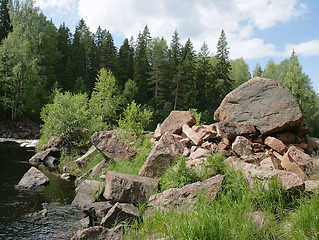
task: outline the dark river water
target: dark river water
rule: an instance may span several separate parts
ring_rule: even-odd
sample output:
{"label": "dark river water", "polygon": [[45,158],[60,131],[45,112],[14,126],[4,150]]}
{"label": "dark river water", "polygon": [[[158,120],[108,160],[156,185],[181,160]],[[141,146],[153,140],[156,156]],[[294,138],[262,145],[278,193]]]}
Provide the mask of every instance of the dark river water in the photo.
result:
{"label": "dark river water", "polygon": [[41,191],[17,190],[16,186],[24,174],[32,166],[28,163],[28,159],[35,153],[29,151],[14,144],[8,144],[0,143],[0,240],[15,239],[70,239],[70,235],[76,230],[75,224],[83,215],[71,205],[74,195],[74,188],[73,184],[62,180],[51,174],[44,172],[50,178],[50,184]]}

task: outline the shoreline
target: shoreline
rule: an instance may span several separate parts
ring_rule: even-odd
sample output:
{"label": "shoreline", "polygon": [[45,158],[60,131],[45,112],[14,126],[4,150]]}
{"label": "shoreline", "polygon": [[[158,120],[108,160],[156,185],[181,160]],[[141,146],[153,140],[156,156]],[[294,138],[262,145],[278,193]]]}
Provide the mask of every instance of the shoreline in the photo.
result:
{"label": "shoreline", "polygon": [[25,148],[35,148],[39,140],[40,139],[24,139],[8,138],[1,138],[0,136],[0,143],[14,143],[19,144],[20,147]]}

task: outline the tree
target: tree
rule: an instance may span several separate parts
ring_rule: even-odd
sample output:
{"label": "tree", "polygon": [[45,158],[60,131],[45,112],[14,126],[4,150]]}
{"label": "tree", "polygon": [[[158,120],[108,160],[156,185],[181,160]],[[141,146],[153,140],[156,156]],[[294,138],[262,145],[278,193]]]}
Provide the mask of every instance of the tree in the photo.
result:
{"label": "tree", "polygon": [[262,69],[259,63],[257,62],[255,67],[253,71],[253,77],[261,77],[263,73]]}
{"label": "tree", "polygon": [[114,44],[114,41],[112,36],[110,32],[108,31],[106,31],[102,40],[102,43],[100,49],[100,63],[101,63],[100,67],[111,71],[116,77],[118,72],[117,65],[118,60],[117,57],[117,50]]}
{"label": "tree", "polygon": [[134,73],[134,49],[129,42],[130,41],[126,38],[123,43],[123,44],[120,48],[118,56],[118,70],[119,68],[118,76],[118,80],[120,89],[123,90],[125,85],[128,80],[129,79],[133,79]]}
{"label": "tree", "polygon": [[247,81],[251,78],[251,75],[249,71],[249,67],[247,63],[245,62],[243,58],[240,58],[232,61],[230,61],[231,65],[231,69],[230,76],[232,80],[233,78],[233,85],[232,89],[238,88],[237,87]]}
{"label": "tree", "polygon": [[140,33],[138,37],[137,42],[135,53],[134,64],[134,81],[136,82],[138,90],[137,103],[144,104],[146,104],[150,98],[151,95],[148,87],[147,80],[149,79],[150,65],[148,50],[148,46],[150,39],[150,34],[147,26],[145,26],[143,33]]}
{"label": "tree", "polygon": [[12,27],[10,19],[8,4],[10,2],[7,0],[0,0],[0,46],[4,38],[6,38],[9,32],[12,31]]}
{"label": "tree", "polygon": [[229,60],[229,49],[224,30],[222,30],[221,33],[220,37],[218,41],[217,48],[216,60],[217,60],[215,68],[215,77],[217,80],[219,96],[219,102],[223,99],[226,94],[232,90],[233,82],[231,78],[230,77],[231,66]]}
{"label": "tree", "polygon": [[263,76],[261,77],[272,79],[279,81],[280,81],[280,74],[281,74],[278,67],[275,63],[273,59],[269,59],[271,60],[268,60],[267,64],[264,70],[261,75]]}

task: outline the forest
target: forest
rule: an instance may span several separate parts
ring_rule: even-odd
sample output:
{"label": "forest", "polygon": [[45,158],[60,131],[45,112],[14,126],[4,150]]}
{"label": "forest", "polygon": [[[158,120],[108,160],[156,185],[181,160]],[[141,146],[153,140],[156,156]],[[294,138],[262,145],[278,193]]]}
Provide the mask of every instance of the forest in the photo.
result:
{"label": "forest", "polygon": [[127,105],[133,103],[153,115],[149,129],[154,130],[157,123],[162,121],[173,110],[191,110],[200,114],[203,122],[212,123],[214,112],[226,94],[254,76],[259,76],[277,80],[289,88],[300,104],[312,136],[319,136],[319,99],[312,87],[311,79],[303,71],[296,52],[292,51],[291,56],[277,64],[271,58],[263,70],[258,63],[251,73],[248,65],[243,58],[229,60],[230,51],[224,30],[221,31],[214,56],[210,52],[205,41],[197,53],[190,39],[182,46],[177,29],[169,42],[162,37],[152,37],[147,25],[136,37],[126,38],[118,49],[115,45],[112,35],[108,30],[99,28],[93,34],[82,18],[73,32],[63,23],[57,28],[35,5],[32,0],[20,1],[0,0],[0,120],[32,119],[40,124],[44,113],[49,110],[45,105],[63,98],[71,103],[76,100],[83,101],[95,111],[87,116],[98,116],[100,123],[106,126],[116,126]]}

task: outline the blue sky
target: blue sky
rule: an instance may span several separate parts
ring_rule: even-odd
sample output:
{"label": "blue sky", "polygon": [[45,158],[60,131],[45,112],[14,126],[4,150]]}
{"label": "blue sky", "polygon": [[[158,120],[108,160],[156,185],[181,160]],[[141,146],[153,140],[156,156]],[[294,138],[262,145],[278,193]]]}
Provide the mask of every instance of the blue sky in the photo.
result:
{"label": "blue sky", "polygon": [[271,57],[277,63],[290,56],[293,48],[296,52],[303,67],[303,71],[310,77],[315,91],[319,94],[319,33],[318,29],[319,19],[319,0],[186,0],[49,0],[36,0],[36,4],[48,18],[53,20],[57,27],[64,22],[72,31],[82,17],[93,33],[99,25],[104,29],[110,30],[118,47],[122,44],[125,37],[135,37],[147,24],[153,37],[162,36],[170,43],[173,32],[176,28],[183,43],[190,38],[197,52],[205,40],[212,54],[216,52],[216,47],[221,29],[224,29],[230,49],[230,59],[243,57],[250,67],[252,72],[257,62],[264,68]]}

